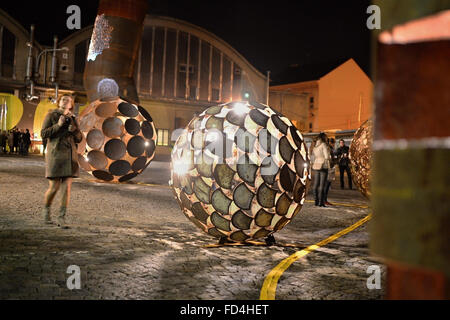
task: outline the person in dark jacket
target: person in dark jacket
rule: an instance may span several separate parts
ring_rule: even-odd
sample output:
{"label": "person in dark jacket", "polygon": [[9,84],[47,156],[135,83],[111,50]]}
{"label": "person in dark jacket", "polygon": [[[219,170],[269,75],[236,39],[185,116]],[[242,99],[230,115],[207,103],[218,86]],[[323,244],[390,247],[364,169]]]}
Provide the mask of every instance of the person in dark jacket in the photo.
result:
{"label": "person in dark jacket", "polygon": [[28,128],[26,131],[24,135],[24,155],[26,155],[27,157],[31,143],[31,135]]}
{"label": "person in dark jacket", "polygon": [[57,100],[58,109],[54,109],[49,111],[45,118],[42,126],[41,135],[42,139],[47,139],[47,151],[45,156],[46,166],[46,171],[45,175],[49,180],[49,188],[45,194],[43,214],[45,223],[52,223],[50,217],[50,207],[55,196],[61,185],[63,194],[58,219],[58,226],[66,229],[65,220],[66,211],[69,203],[72,179],[79,176],[79,171],[77,149],[77,143],[80,143],[82,139],[82,134],[77,120],[73,114],[74,102],[72,97],[68,95],[62,95]]}
{"label": "person in dark jacket", "polygon": [[19,154],[19,147],[20,133],[18,129],[16,128],[14,128],[13,131],[13,153]]}
{"label": "person in dark jacket", "polygon": [[350,164],[348,155],[349,153],[349,147],[345,145],[345,143],[343,139],[341,139],[339,143],[340,143],[340,147],[337,149],[336,154],[338,161],[340,173],[340,179],[341,189],[344,189],[344,172],[346,172],[347,173],[349,189],[352,189],[352,180],[351,173],[349,165]]}

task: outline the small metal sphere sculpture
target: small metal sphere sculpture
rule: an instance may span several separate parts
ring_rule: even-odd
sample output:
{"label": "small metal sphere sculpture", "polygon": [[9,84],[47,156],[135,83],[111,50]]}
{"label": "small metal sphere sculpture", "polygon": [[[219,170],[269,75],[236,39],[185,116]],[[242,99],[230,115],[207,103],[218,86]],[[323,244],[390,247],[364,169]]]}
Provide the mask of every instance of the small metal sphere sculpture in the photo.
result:
{"label": "small metal sphere sculpture", "polygon": [[370,188],[370,179],[371,169],[372,153],[373,131],[373,123],[371,119],[369,119],[362,124],[361,126],[356,132],[352,140],[349,150],[349,156],[351,164],[351,172],[353,181],[361,192],[366,198],[370,198],[371,193]]}
{"label": "small metal sphere sculpture", "polygon": [[239,242],[268,237],[288,224],[300,211],[305,200],[306,186],[311,177],[310,173],[308,152],[302,136],[289,119],[274,111],[270,107],[259,103],[232,102],[209,108],[191,121],[175,143],[172,153],[171,185],[183,212],[192,222],[209,235],[228,241]]}
{"label": "small metal sphere sculpture", "polygon": [[123,182],[132,179],[145,170],[153,158],[155,153],[156,132],[151,115],[142,107],[133,104],[117,97],[106,101],[97,100],[90,104],[80,115],[80,129],[83,134],[83,140],[78,146],[78,160],[80,167],[98,179],[105,181]]}

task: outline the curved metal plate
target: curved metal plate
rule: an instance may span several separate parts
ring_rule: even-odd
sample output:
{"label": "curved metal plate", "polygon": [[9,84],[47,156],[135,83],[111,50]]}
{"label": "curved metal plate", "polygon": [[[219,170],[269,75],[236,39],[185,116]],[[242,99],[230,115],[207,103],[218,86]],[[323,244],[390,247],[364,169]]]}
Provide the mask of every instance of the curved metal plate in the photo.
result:
{"label": "curved metal plate", "polygon": [[244,180],[246,182],[253,186],[256,178],[256,173],[259,167],[255,164],[251,162],[247,154],[245,154],[239,158],[237,166],[237,172],[240,178]]}
{"label": "curved metal plate", "polygon": [[215,237],[220,238],[225,236],[226,235],[220,232],[215,228],[211,228],[208,230],[208,234],[209,234]]}
{"label": "curved metal plate", "polygon": [[239,114],[235,112],[233,111],[235,110],[230,110],[227,114],[225,119],[232,124],[239,126],[239,127],[243,128],[245,123],[245,119],[247,115],[247,113]]}
{"label": "curved metal plate", "polygon": [[110,117],[110,118],[105,119],[102,125],[102,130],[105,135],[111,138],[113,138],[120,137],[123,133],[124,126],[122,120],[118,118],[114,117]]}
{"label": "curved metal plate", "polygon": [[122,158],[125,154],[126,152],[126,148],[125,143],[118,139],[111,139],[105,144],[104,151],[107,157],[113,160],[118,160]]}
{"label": "curved metal plate", "polygon": [[208,204],[210,203],[210,187],[205,183],[201,177],[197,177],[194,181],[193,186],[193,190],[198,199],[202,202]]}
{"label": "curved metal plate", "polygon": [[92,172],[93,176],[101,180],[108,181],[112,181],[114,179],[113,175],[105,171],[101,170],[96,170]]}
{"label": "curved metal plate", "polygon": [[140,106],[138,106],[138,109],[142,116],[148,121],[153,122],[153,120],[149,113],[148,114],[147,110]]}
{"label": "curved metal plate", "polygon": [[97,120],[97,118],[94,112],[89,112],[91,113],[88,113],[80,119],[80,129],[82,132],[86,132],[93,128]]}
{"label": "curved metal plate", "polygon": [[106,156],[103,152],[95,150],[93,150],[89,152],[87,156],[89,160],[88,161],[90,165],[96,169],[100,170],[105,169],[108,164],[108,160]]}
{"label": "curved metal plate", "polygon": [[245,233],[241,231],[236,231],[238,232],[234,232],[230,235],[230,239],[231,239],[237,242],[242,242],[248,239],[250,237],[245,234]]}
{"label": "curved metal plate", "polygon": [[282,217],[277,223],[274,227],[274,231],[277,231],[282,229],[286,224],[290,222],[290,220],[284,217]]}
{"label": "curved metal plate", "polygon": [[125,128],[128,133],[132,135],[136,135],[139,133],[141,129],[139,121],[138,121],[134,119],[127,119],[125,122]]}
{"label": "curved metal plate", "polygon": [[145,157],[139,157],[133,162],[132,166],[132,170],[134,171],[138,171],[144,168],[146,164],[147,158]]}
{"label": "curved metal plate", "polygon": [[88,172],[92,170],[92,169],[89,163],[85,158],[85,157],[80,154],[78,154],[78,162],[81,168]]}
{"label": "curved metal plate", "polygon": [[268,187],[266,184],[262,184],[258,189],[257,194],[257,199],[260,205],[265,208],[273,208],[275,204],[275,197],[277,193],[277,191],[273,189]]}
{"label": "curved metal plate", "polygon": [[200,221],[206,224],[206,221],[209,216],[205,210],[204,209],[200,202],[197,202],[193,204],[191,210],[195,217],[196,218]]}
{"label": "curved metal plate", "polygon": [[128,174],[118,179],[120,180],[117,181],[121,182],[124,182],[132,179],[138,175],[139,174],[134,172],[129,174]]}
{"label": "curved metal plate", "polygon": [[221,216],[216,212],[213,212],[211,216],[211,221],[214,226],[218,229],[225,231],[231,231],[230,225],[230,221],[226,219]]}
{"label": "curved metal plate", "polygon": [[234,140],[238,148],[248,153],[253,152],[254,146],[256,140],[256,136],[253,135],[249,132],[244,129],[239,129],[236,133]]}
{"label": "curved metal plate", "polygon": [[131,166],[129,162],[124,160],[117,160],[110,164],[109,168],[109,172],[114,175],[117,176],[121,176],[125,175],[131,170]]}
{"label": "curved metal plate", "polygon": [[283,193],[279,198],[277,201],[276,206],[276,210],[277,214],[282,215],[282,216],[286,215],[290,206],[292,202],[292,200],[285,194],[287,193]]}
{"label": "curved metal plate", "polygon": [[218,105],[220,106],[213,106],[209,108],[204,112],[209,115],[214,115],[220,113],[223,107],[224,106]]}
{"label": "curved metal plate", "polygon": [[285,162],[290,163],[294,152],[294,150],[291,146],[288,140],[284,135],[280,140],[279,143],[279,151],[281,156]]}
{"label": "curved metal plate", "polygon": [[123,102],[119,104],[118,109],[122,114],[128,117],[136,117],[139,113],[138,109],[133,105],[129,103],[125,102]]}
{"label": "curved metal plate", "polygon": [[303,142],[299,135],[298,136],[297,130],[294,126],[290,126],[290,128],[289,129],[294,142],[299,149],[301,149],[302,143]]}
{"label": "curved metal plate", "polygon": [[277,174],[278,174],[279,169],[277,165],[273,162],[272,158],[270,157],[271,156],[267,157],[262,161],[261,168],[260,172],[263,179],[267,184],[272,185],[275,183],[275,179]]}
{"label": "curved metal plate", "polygon": [[211,197],[211,202],[213,206],[218,212],[223,214],[226,215],[229,213],[229,207],[232,202],[232,200],[225,196],[225,195],[220,188],[214,191]]}
{"label": "curved metal plate", "polygon": [[287,164],[286,164],[281,168],[280,175],[280,183],[283,189],[287,191],[291,192],[293,191],[296,177],[296,174],[290,169],[289,168]]}
{"label": "curved metal plate", "polygon": [[260,230],[256,232],[253,236],[254,240],[255,239],[266,237],[271,233],[271,231],[264,229],[260,229]]}
{"label": "curved metal plate", "polygon": [[227,189],[231,189],[232,187],[232,183],[235,172],[229,167],[225,164],[217,164],[214,170],[214,177],[218,185],[223,188]]}
{"label": "curved metal plate", "polygon": [[232,217],[232,224],[237,228],[242,230],[246,230],[250,229],[252,218],[248,216],[241,211],[237,211],[239,212],[234,213]]}
{"label": "curved metal plate", "polygon": [[145,141],[143,137],[139,136],[135,136],[129,140],[127,146],[127,150],[130,155],[134,157],[138,157],[142,155],[145,149]]}
{"label": "curved metal plate", "polygon": [[233,195],[233,199],[236,205],[240,208],[244,210],[249,210],[251,207],[251,205],[254,195],[248,188],[245,184],[246,183],[240,183],[234,190]]}
{"label": "curved metal plate", "polygon": [[201,152],[197,157],[195,163],[196,161],[196,166],[198,173],[204,177],[211,177],[213,173],[212,174],[213,159],[209,157],[203,152]]}
{"label": "curved metal plate", "polygon": [[260,209],[257,213],[255,217],[255,222],[257,226],[262,227],[266,227],[271,225],[271,222],[274,216],[274,215],[262,209]]}
{"label": "curved metal plate", "polygon": [[103,146],[105,137],[104,136],[101,130],[97,129],[91,129],[87,135],[86,141],[89,147],[90,147],[93,149],[99,150]]}
{"label": "curved metal plate", "polygon": [[306,167],[307,169],[308,164],[303,158],[299,150],[298,149],[295,153],[294,158],[294,163],[296,171],[298,175],[303,176],[303,174]]}
{"label": "curved metal plate", "polygon": [[105,118],[112,117],[117,110],[117,104],[114,102],[103,102],[105,103],[100,103],[96,108],[94,113],[100,117]]}
{"label": "curved metal plate", "polygon": [[217,118],[213,116],[207,120],[206,125],[205,124],[206,129],[216,129],[222,131],[223,129],[223,119]]}
{"label": "curved metal plate", "polygon": [[267,126],[267,122],[269,118],[268,116],[264,114],[260,111],[256,109],[252,109],[249,113],[251,119],[257,124],[263,127],[265,127]]}
{"label": "curved metal plate", "polygon": [[303,185],[300,179],[298,179],[295,185],[293,193],[295,203],[299,203],[304,196],[305,196],[306,190],[305,185]]}
{"label": "curved metal plate", "polygon": [[271,118],[273,123],[278,130],[285,135],[287,135],[287,131],[289,126],[282,120],[276,115],[272,115]]}
{"label": "curved metal plate", "polygon": [[146,141],[147,145],[145,147],[146,156],[149,158],[153,157],[153,156],[155,152],[156,147],[155,142],[154,140],[150,140]]}
{"label": "curved metal plate", "polygon": [[141,126],[142,132],[145,138],[149,139],[150,140],[153,138],[154,134],[154,130],[153,125],[152,123],[148,121],[144,121]]}
{"label": "curved metal plate", "polygon": [[263,150],[264,150],[269,154],[271,154],[275,152],[278,141],[278,140],[271,135],[268,131],[268,130],[264,128],[265,129],[260,130],[258,134],[258,139],[261,146]]}

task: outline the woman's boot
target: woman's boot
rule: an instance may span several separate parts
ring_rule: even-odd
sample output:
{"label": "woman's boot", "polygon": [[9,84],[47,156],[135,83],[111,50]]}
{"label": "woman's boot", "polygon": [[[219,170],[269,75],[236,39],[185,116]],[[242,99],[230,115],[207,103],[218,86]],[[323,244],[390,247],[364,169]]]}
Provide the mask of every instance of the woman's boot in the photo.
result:
{"label": "woman's boot", "polygon": [[42,213],[43,215],[45,225],[46,224],[53,224],[52,220],[51,222],[50,213],[50,207],[48,206],[44,206]]}
{"label": "woman's boot", "polygon": [[57,222],[58,227],[62,228],[63,229],[68,229],[68,227],[65,222],[66,207],[60,207],[60,210],[58,218],[58,224]]}

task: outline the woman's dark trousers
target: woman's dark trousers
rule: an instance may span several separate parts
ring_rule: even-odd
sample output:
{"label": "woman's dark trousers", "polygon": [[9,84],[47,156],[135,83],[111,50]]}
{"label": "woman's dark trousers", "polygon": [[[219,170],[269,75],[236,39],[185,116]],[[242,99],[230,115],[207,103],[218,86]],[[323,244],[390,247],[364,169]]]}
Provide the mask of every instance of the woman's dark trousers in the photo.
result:
{"label": "woman's dark trousers", "polygon": [[327,180],[328,170],[326,169],[322,169],[320,170],[314,170],[315,176],[313,191],[314,192],[315,204],[318,205],[324,205],[325,185],[325,184]]}

